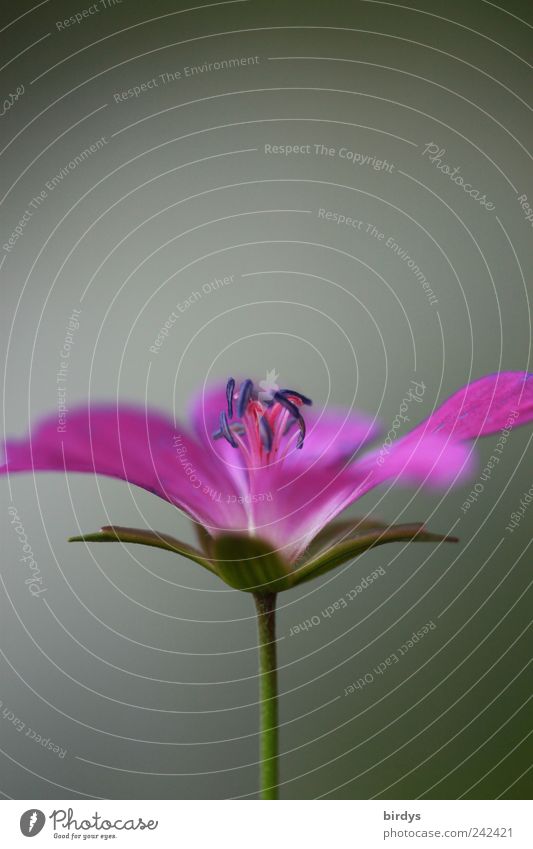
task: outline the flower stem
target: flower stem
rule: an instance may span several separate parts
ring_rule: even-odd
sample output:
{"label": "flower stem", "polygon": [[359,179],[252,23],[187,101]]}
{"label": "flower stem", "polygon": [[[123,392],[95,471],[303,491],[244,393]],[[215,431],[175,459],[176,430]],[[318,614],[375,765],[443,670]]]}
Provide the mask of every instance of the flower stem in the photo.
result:
{"label": "flower stem", "polygon": [[262,799],[278,799],[278,707],[275,618],[276,593],[254,593],[257,614],[259,641],[260,695],[260,786]]}

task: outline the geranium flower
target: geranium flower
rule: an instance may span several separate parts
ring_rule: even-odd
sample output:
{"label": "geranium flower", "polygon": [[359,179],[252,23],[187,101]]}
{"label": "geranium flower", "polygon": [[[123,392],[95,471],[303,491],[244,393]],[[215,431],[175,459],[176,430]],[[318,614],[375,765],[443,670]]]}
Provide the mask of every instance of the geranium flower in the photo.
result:
{"label": "geranium flower", "polygon": [[505,372],[482,377],[460,389],[418,426],[394,442],[366,450],[379,431],[371,416],[344,410],[313,411],[310,398],[293,389],[258,390],[250,379],[209,388],[193,402],[188,426],[179,426],[166,414],[129,405],[92,405],[69,411],[66,425],[58,427],[55,415],[40,420],[25,439],[5,442],[5,462],[0,472],[51,471],[95,473],[118,478],[148,490],[179,508],[195,522],[200,542],[199,549],[154,530],[106,526],[98,532],[70,538],[74,541],[139,543],[166,549],[194,560],[234,588],[254,593],[259,618],[262,686],[263,798],[276,798],[277,786],[275,656],[274,609],[276,594],[322,574],[379,544],[398,541],[451,541],[456,539],[428,532],[421,523],[390,526],[370,519],[334,521],[339,514],[365,494],[385,481],[445,488],[462,481],[472,470],[470,440],[504,429],[512,415],[513,427],[533,419],[533,374]]}
{"label": "geranium flower", "polygon": [[[196,549],[160,533],[111,527],[83,538],[93,541],[120,540],[169,548],[204,565],[231,585],[241,589],[287,589],[338,564],[375,544],[409,538],[426,541],[431,538],[419,524],[393,527],[369,520],[329,525],[342,511],[374,487],[392,479],[395,483],[447,487],[463,480],[472,467],[470,440],[500,431],[514,410],[514,426],[533,419],[533,376],[516,371],[486,376],[460,389],[416,428],[386,447],[364,450],[379,432],[372,417],[346,410],[312,411],[310,399],[296,390],[257,391],[251,380],[212,387],[199,394],[191,406],[189,426],[178,426],[165,414],[132,406],[95,404],[69,411],[66,425],[57,428],[57,417],[46,417],[22,440],[8,440],[5,445],[5,463],[0,472],[55,471],[95,473],[118,478],[154,493],[185,512],[199,528],[201,548]],[[225,558],[229,549],[251,559],[245,564],[234,564],[235,557]],[[333,544],[338,536],[345,537],[341,546]]]}

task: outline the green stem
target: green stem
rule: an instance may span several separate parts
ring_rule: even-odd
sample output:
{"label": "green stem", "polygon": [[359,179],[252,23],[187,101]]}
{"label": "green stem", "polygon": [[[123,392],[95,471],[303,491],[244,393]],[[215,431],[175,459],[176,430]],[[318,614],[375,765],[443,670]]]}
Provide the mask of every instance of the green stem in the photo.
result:
{"label": "green stem", "polygon": [[261,594],[257,593],[254,597],[257,613],[259,640],[260,688],[260,786],[262,799],[278,799],[278,707],[275,616],[276,593]]}

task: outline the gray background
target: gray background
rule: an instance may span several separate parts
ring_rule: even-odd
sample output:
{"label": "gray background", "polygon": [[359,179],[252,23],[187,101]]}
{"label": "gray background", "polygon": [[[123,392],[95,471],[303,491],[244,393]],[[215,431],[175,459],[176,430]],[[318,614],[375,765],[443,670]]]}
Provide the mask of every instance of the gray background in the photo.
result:
{"label": "gray background", "polygon": [[[25,93],[2,118],[2,245],[35,195],[76,155],[103,135],[108,142],[50,191],[11,252],[1,251],[4,427],[9,434],[23,434],[36,415],[55,410],[59,356],[72,308],[81,309],[67,380],[67,405],[91,399],[139,401],[184,415],[188,397],[206,380],[238,373],[262,379],[269,369],[322,404],[353,404],[378,416],[387,431],[413,378],[428,388],[412,416],[415,423],[458,386],[489,371],[528,368],[531,338],[529,299],[532,233],[516,197],[533,193],[529,152],[531,3],[417,2],[409,6],[371,2],[229,2],[186,10],[190,4],[126,0],[60,32],[55,23],[90,5],[49,1],[32,8],[25,2],[2,9],[2,98],[23,84]],[[33,742],[6,720],[0,721],[1,793],[12,798],[253,798],[257,788],[257,723],[256,635],[251,598],[230,590],[187,560],[144,548],[69,546],[66,537],[107,523],[150,526],[193,541],[191,524],[171,506],[122,482],[82,475],[27,474],[0,485],[3,547],[0,595],[1,707],[68,751],[62,759]],[[426,520],[435,531],[456,530],[460,546],[389,546],[279,599],[282,789],[284,798],[496,798],[527,798],[531,793],[529,622],[530,514],[512,534],[504,529],[532,482],[528,428],[516,429],[477,503],[465,514],[460,509],[475,481],[445,494],[379,489],[350,512],[372,511],[390,521]],[[236,56],[259,56],[258,64],[183,78],[118,104],[112,95],[164,73]],[[320,207],[371,223],[406,250],[428,279],[439,303],[431,304],[407,264],[370,234],[319,219]],[[265,155],[264,145],[323,144],[392,162],[390,173],[334,157]],[[369,671],[431,619],[438,626],[398,664],[359,693],[344,697],[344,687]],[[346,608],[308,632],[290,638],[290,629],[335,601],[380,564],[387,573]],[[7,508],[16,505],[48,590],[32,599]],[[148,350],[170,312],[206,281],[231,275],[235,282],[200,298],[181,316],[156,356]],[[443,157],[496,205],[489,212],[436,169],[422,152],[429,142],[447,150]],[[480,471],[498,439],[477,445]]]}

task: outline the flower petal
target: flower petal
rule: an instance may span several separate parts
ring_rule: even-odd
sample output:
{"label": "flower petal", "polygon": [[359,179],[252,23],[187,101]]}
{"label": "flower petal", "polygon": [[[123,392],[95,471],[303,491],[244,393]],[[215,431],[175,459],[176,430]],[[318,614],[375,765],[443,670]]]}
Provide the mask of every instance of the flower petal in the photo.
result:
{"label": "flower petal", "polygon": [[[279,473],[277,478],[270,477],[271,500],[254,504],[254,522],[257,535],[269,540],[292,562],[298,558],[317,534],[351,504],[370,490],[392,478],[403,484],[420,484],[435,487],[446,487],[459,481],[471,471],[472,465],[469,446],[442,436],[422,434],[412,442],[399,440],[381,464],[378,449],[339,471],[336,467],[316,466],[292,478]],[[257,485],[263,485],[261,478]]]}
{"label": "flower petal", "polygon": [[375,419],[368,415],[346,409],[329,408],[319,412],[307,409],[303,412],[307,431],[302,451],[293,449],[288,457],[292,464],[296,463],[301,467],[307,467],[312,463],[317,461],[323,464],[336,464],[350,458],[365,445],[375,438],[381,429]]}
{"label": "flower petal", "polygon": [[220,413],[227,409],[226,384],[218,383],[207,386],[193,397],[188,409],[188,419],[191,424],[192,431],[196,439],[203,447],[207,462],[221,466],[224,470],[225,475],[232,480],[235,491],[242,497],[246,496],[249,488],[246,466],[240,450],[233,448],[225,438],[213,440],[213,433],[218,430]]}
{"label": "flower petal", "polygon": [[0,474],[38,470],[94,473],[121,479],[147,490],[180,508],[194,519],[214,529],[244,529],[247,521],[242,506],[228,503],[235,498],[235,486],[223,467],[209,462],[201,445],[164,414],[134,406],[106,404],[75,408],[69,411],[66,425],[58,427],[57,416],[49,416],[37,423],[28,436],[20,440],[7,440],[4,447],[5,465],[0,468]]}
{"label": "flower petal", "polygon": [[502,372],[488,375],[464,386],[447,399],[432,415],[411,431],[411,436],[421,431],[449,435],[455,440],[471,439],[492,434],[508,426],[511,417],[511,426],[521,425],[533,419],[533,374],[525,372]]}
{"label": "flower petal", "polygon": [[188,419],[191,423],[192,429],[198,440],[204,444],[211,443],[215,445],[222,444],[225,440],[213,441],[212,433],[218,429],[220,412],[227,409],[226,384],[217,382],[206,386],[194,395],[188,406],[187,415]]}

